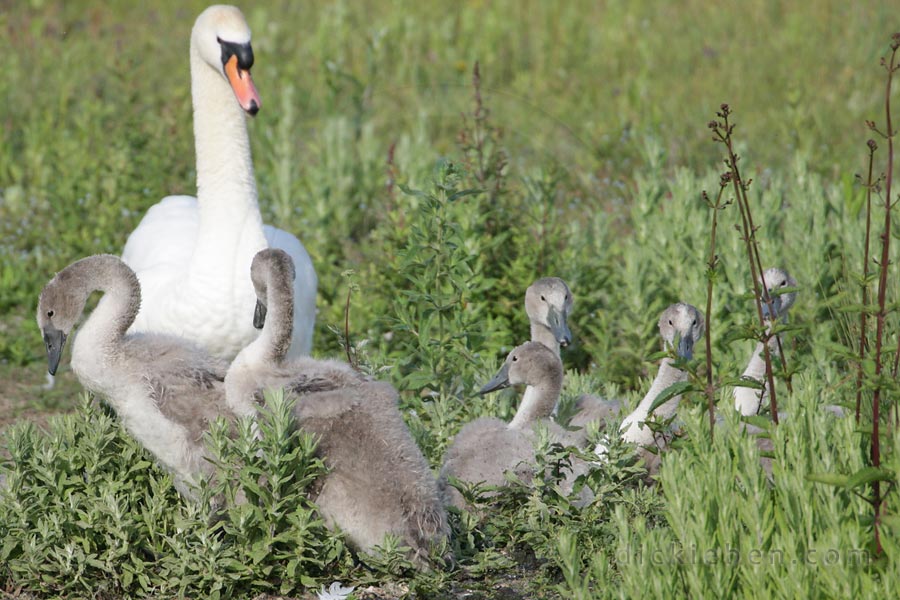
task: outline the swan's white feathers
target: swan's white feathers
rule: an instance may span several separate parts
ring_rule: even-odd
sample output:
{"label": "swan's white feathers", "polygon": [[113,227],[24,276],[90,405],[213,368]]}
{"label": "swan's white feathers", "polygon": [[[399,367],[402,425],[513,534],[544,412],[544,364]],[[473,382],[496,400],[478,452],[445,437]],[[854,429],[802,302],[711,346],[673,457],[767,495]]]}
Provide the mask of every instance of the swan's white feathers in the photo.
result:
{"label": "swan's white feathers", "polygon": [[198,197],[170,196],[151,208],[129,238],[121,256],[140,280],[144,301],[131,332],[165,332],[186,337],[215,355],[229,360],[259,335],[251,322],[256,299],[250,279],[250,267],[253,256],[266,246],[284,249],[297,267],[295,317],[291,343],[291,357],[311,352],[317,282],[310,257],[298,239],[285,231],[263,226],[259,209],[245,114],[223,72],[221,41],[242,44],[250,41],[250,32],[242,13],[233,6],[211,6],[198,17],[192,30],[190,55]]}

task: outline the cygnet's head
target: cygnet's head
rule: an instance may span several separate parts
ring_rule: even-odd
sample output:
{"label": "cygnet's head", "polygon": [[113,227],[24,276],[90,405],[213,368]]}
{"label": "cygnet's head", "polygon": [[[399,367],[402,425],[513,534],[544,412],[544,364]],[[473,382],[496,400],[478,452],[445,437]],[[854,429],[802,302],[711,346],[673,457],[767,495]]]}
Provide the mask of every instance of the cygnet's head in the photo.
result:
{"label": "cygnet's head", "polygon": [[261,101],[250,75],[250,70],[254,62],[250,30],[242,13],[237,7],[225,5],[213,5],[204,10],[195,21],[191,37],[191,46],[201,59],[218,72],[229,82],[242,109],[251,115],[255,115],[261,107]]}
{"label": "cygnet's head", "polygon": [[762,306],[764,317],[768,319],[776,319],[786,317],[789,310],[796,300],[796,291],[780,293],[781,289],[793,288],[797,286],[797,282],[786,270],[779,268],[769,268],[763,274],[760,283],[764,281],[769,295],[772,300],[772,307],[770,311],[769,305],[764,302]]}
{"label": "cygnet's head", "polygon": [[504,364],[495,376],[479,390],[479,394],[484,394],[513,385],[523,384],[528,385],[535,385],[548,384],[561,385],[563,374],[562,364],[558,356],[551,350],[539,342],[528,342],[513,349],[508,355]]}
{"label": "cygnet's head", "polygon": [[66,339],[84,309],[84,300],[77,298],[67,290],[67,286],[56,277],[45,287],[40,296],[37,309],[37,322],[42,334],[47,354],[48,366],[48,371],[51,375],[55,375],[61,358]]}
{"label": "cygnet's head", "polygon": [[573,296],[567,285],[562,279],[556,277],[540,278],[527,288],[525,298],[525,306],[530,322],[549,329],[560,346],[564,347],[571,343],[572,335],[567,324],[568,317],[572,309],[573,303]]}
{"label": "cygnet's head", "polygon": [[705,320],[703,314],[695,307],[686,303],[676,303],[665,309],[659,318],[659,331],[668,348],[675,348],[677,356],[688,361],[693,357],[693,345],[701,339],[705,331]]}
{"label": "cygnet's head", "polygon": [[42,334],[48,360],[48,372],[54,376],[58,367],[67,337],[75,326],[83,311],[89,294],[98,288],[94,282],[113,273],[117,276],[130,280],[134,303],[140,304],[140,287],[134,274],[117,256],[101,254],[87,257],[73,263],[55,275],[41,291],[37,307],[37,322]]}

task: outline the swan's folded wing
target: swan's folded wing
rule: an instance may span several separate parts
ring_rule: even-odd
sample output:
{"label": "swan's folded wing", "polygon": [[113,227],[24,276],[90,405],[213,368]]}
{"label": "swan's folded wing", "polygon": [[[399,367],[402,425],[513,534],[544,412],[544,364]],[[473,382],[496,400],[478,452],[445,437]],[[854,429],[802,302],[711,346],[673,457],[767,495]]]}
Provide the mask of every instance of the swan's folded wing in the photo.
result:
{"label": "swan's folded wing", "polygon": [[585,394],[577,399],[575,406],[575,413],[569,423],[569,427],[585,427],[589,422],[596,421],[601,422],[617,417],[621,410],[621,402],[618,400],[609,400],[596,396]]}
{"label": "swan's folded wing", "polygon": [[211,422],[219,417],[233,417],[224,402],[225,397],[224,382],[220,373],[199,367],[194,367],[176,371],[147,375],[146,380],[150,397],[165,417],[185,427],[194,441],[199,441]]}
{"label": "swan's folded wing", "polygon": [[171,274],[173,268],[179,271],[185,269],[193,250],[199,227],[199,211],[196,198],[188,196],[168,196],[150,208],[137,227],[129,236],[122,253],[122,260],[135,271],[142,283],[142,287],[146,288],[145,276],[152,276],[154,271],[158,270]]}
{"label": "swan's folded wing", "polygon": [[302,375],[298,375],[284,386],[285,391],[301,396],[314,393],[338,390],[344,388],[345,386],[331,378]]}
{"label": "swan's folded wing", "polygon": [[[294,413],[299,425],[304,428],[308,422],[327,420],[330,421],[355,410],[362,410],[363,395],[354,389],[336,389],[332,390],[309,393],[298,398],[294,408]],[[318,431],[318,427],[313,429]]]}

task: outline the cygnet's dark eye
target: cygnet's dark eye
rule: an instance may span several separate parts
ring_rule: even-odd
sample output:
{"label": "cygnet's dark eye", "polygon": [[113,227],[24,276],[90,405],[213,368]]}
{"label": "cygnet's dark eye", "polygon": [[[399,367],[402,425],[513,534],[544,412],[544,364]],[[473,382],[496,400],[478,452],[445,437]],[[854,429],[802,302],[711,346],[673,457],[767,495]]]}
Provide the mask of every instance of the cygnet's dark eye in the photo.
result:
{"label": "cygnet's dark eye", "polygon": [[692,322],[692,326],[695,326],[697,324],[697,320],[695,318]]}
{"label": "cygnet's dark eye", "polygon": [[512,361],[515,362],[518,360],[517,356],[514,355],[512,358]]}
{"label": "cygnet's dark eye", "polygon": [[52,318],[54,316],[55,312],[52,310],[48,310],[47,312],[47,316],[48,318]]}
{"label": "cygnet's dark eye", "polygon": [[780,285],[782,286],[780,287],[785,287],[786,285],[786,280],[783,280]]}
{"label": "cygnet's dark eye", "polygon": [[668,323],[671,327],[673,324],[673,323],[671,319],[669,321],[668,319]]}
{"label": "cygnet's dark eye", "polygon": [[546,301],[545,297],[542,294],[540,298],[541,300],[542,301]]}

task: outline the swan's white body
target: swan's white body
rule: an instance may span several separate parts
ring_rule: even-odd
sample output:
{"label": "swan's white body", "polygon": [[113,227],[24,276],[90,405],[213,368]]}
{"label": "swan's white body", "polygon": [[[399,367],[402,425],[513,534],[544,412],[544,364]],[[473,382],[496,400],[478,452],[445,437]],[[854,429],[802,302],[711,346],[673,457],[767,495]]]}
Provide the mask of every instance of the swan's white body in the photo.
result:
{"label": "swan's white body", "polygon": [[137,274],[145,298],[131,331],[162,332],[186,337],[219,357],[231,359],[259,334],[251,323],[256,297],[250,278],[252,256],[265,247],[281,248],[291,256],[297,272],[295,283],[295,316],[291,356],[307,354],[311,351],[317,281],[310,257],[298,239],[287,232],[262,224],[244,112],[221,68],[220,39],[249,48],[250,32],[239,10],[232,7],[214,6],[200,14],[192,32],[190,52],[198,197],[170,196],[153,206],[129,237],[121,257]]}

